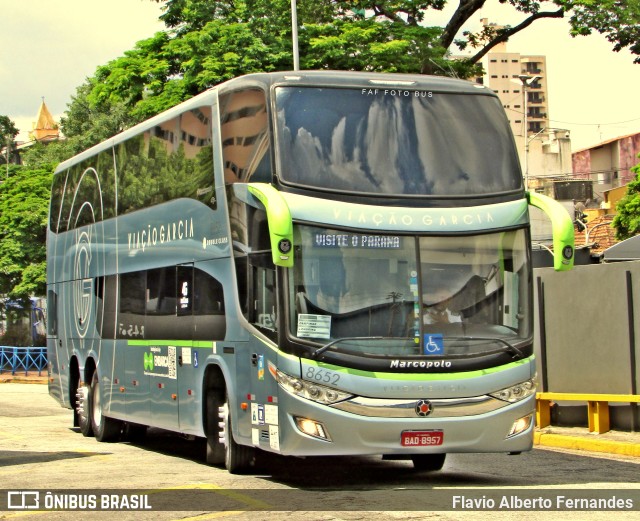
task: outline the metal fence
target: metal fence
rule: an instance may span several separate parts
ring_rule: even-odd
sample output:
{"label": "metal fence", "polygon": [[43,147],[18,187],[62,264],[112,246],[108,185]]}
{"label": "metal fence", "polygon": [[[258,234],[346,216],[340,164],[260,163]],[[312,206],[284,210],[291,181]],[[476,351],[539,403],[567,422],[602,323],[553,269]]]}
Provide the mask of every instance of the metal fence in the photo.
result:
{"label": "metal fence", "polygon": [[0,373],[10,372],[13,375],[24,372],[25,376],[30,372],[37,371],[39,376],[47,367],[47,347],[22,347],[0,346]]}

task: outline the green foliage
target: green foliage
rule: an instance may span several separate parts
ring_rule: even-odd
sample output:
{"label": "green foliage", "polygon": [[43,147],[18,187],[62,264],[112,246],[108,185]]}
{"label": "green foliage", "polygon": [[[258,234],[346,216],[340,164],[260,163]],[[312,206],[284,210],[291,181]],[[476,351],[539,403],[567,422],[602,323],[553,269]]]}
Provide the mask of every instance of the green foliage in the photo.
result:
{"label": "green foliage", "polygon": [[[230,78],[249,73],[292,69],[290,0],[151,0],[161,4],[166,30],[140,42],[123,56],[100,67],[77,92],[62,123],[62,129],[75,149],[83,149]],[[460,0],[445,27],[434,27],[429,22],[432,14],[445,8],[446,0],[297,0],[301,68],[440,74],[468,78],[481,73],[479,61],[492,47],[546,18],[569,17],[573,36],[598,31],[614,44],[614,51],[626,48],[640,56],[639,0],[596,2],[592,0],[496,0],[522,14],[522,23],[501,29],[486,27],[476,33],[461,31],[464,25],[478,15],[487,0]],[[453,45],[477,51],[474,56],[465,60],[451,60],[450,53]]]}
{"label": "green foliage", "polygon": [[640,163],[631,169],[636,175],[636,179],[628,184],[626,194],[616,205],[617,214],[613,220],[612,225],[616,230],[616,238],[619,240],[627,239],[640,233]]}
{"label": "green foliage", "polygon": [[1,114],[0,119],[0,145],[5,146],[8,138],[13,144],[14,137],[20,132],[13,121],[7,116]]}
{"label": "green foliage", "polygon": [[18,300],[24,300],[33,295],[44,295],[46,288],[45,246],[48,214],[48,202],[52,177],[53,165],[41,166],[37,168],[15,167],[11,176],[0,184],[0,258],[0,296]]}

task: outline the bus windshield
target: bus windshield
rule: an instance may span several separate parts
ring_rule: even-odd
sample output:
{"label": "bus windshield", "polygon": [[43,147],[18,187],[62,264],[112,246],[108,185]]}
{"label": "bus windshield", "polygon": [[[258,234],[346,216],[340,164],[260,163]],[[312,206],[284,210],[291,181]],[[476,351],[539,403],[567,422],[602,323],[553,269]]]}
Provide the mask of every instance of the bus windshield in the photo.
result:
{"label": "bus windshield", "polygon": [[318,349],[331,342],[331,350],[369,355],[471,355],[508,349],[531,339],[530,283],[530,263],[527,251],[527,233],[523,230],[454,237],[359,234],[321,227],[298,225],[295,230],[295,267],[289,274],[289,312],[290,334],[303,342],[311,342]]}
{"label": "bus windshield", "polygon": [[520,169],[508,122],[497,99],[492,96],[385,89],[350,89],[295,87],[278,87],[276,91],[276,133],[280,179],[282,183],[334,191],[393,196],[423,196],[454,197],[496,194],[522,189]]}

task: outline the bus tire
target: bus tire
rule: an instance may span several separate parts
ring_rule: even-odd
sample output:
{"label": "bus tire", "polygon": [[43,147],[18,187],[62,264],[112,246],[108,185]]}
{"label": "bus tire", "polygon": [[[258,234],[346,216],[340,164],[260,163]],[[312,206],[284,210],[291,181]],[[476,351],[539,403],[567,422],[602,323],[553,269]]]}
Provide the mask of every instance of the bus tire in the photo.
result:
{"label": "bus tire", "polygon": [[227,395],[224,405],[219,409],[220,429],[220,439],[224,441],[224,461],[226,469],[233,474],[240,474],[245,473],[254,465],[255,457],[255,448],[242,445],[236,443],[233,437],[232,426],[232,417],[229,406],[229,401]]}
{"label": "bus tire", "polygon": [[76,392],[75,398],[76,397],[74,413],[74,423],[77,418],[77,423],[81,433],[86,437],[90,437],[94,435],[92,427],[91,418],[92,413],[91,410],[92,399],[90,386],[83,382],[79,382]]}
{"label": "bus tire", "polygon": [[122,429],[122,421],[103,416],[103,404],[98,375],[97,371],[94,371],[92,379],[90,397],[91,397],[90,416],[91,424],[93,432],[97,440],[101,442],[109,442],[118,440]]}
{"label": "bus tire", "polygon": [[222,423],[219,416],[219,412],[224,403],[224,396],[219,389],[209,389],[206,398],[206,409],[205,413],[206,431],[206,463],[210,465],[221,466],[225,464],[225,446],[223,436],[221,436],[221,428]]}
{"label": "bus tire", "polygon": [[422,471],[436,471],[441,470],[444,464],[446,457],[446,452],[441,454],[428,454],[414,455],[411,457],[415,470]]}

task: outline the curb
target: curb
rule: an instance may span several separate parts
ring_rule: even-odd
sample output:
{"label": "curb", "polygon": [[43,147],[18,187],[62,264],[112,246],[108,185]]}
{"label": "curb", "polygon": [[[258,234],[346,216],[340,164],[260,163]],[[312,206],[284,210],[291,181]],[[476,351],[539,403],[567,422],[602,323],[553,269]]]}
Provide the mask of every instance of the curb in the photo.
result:
{"label": "curb", "polygon": [[534,445],[568,449],[582,451],[600,452],[625,456],[640,457],[640,444],[618,441],[592,439],[556,434],[535,432],[534,435]]}
{"label": "curb", "polygon": [[7,375],[2,375],[0,378],[0,384],[12,383],[33,384],[48,384],[47,376],[39,376],[41,377],[33,376]]}

